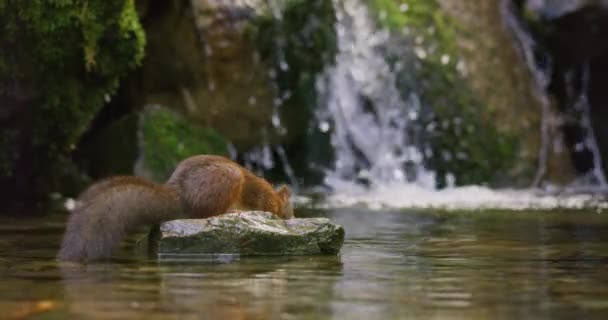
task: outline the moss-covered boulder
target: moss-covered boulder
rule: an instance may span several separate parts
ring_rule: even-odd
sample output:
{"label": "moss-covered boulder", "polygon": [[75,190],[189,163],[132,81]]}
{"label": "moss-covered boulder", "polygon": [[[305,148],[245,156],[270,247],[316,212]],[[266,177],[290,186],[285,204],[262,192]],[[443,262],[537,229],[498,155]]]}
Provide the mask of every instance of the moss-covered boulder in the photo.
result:
{"label": "moss-covered boulder", "polygon": [[158,242],[158,254],[227,254],[252,255],[296,255],[337,254],[343,245],[345,232],[341,226],[333,224],[326,218],[311,218],[283,220],[267,212],[242,212],[227,214],[206,219],[194,219],[169,221],[161,224]]}
{"label": "moss-covered boulder", "polygon": [[0,1],[0,90],[0,99],[3,103],[0,119],[0,190],[11,190],[6,195],[12,199],[44,194],[49,191],[63,189],[66,159],[78,140],[100,108],[112,97],[122,76],[139,64],[144,54],[145,38],[136,13],[133,0],[50,1],[35,0],[31,1]]}
{"label": "moss-covered boulder", "polygon": [[135,168],[136,173],[157,182],[165,182],[179,162],[188,157],[199,154],[209,154],[228,155],[228,142],[214,130],[189,121],[179,114],[169,109],[158,106],[151,106],[144,109],[140,116],[138,142],[139,140],[139,157]]}
{"label": "moss-covered boulder", "polygon": [[252,40],[248,35],[248,30],[253,26],[255,18],[264,10],[264,1],[230,2],[204,0],[188,1],[143,1],[140,10],[148,41],[146,55],[142,67],[130,78],[121,98],[131,107],[140,108],[146,105],[161,105],[176,109],[192,121],[213,129],[229,139],[239,151],[252,149],[268,138],[272,125],[274,90],[273,82],[259,56]]}
{"label": "moss-covered boulder", "polygon": [[157,182],[164,182],[180,161],[190,156],[200,154],[209,154],[228,155],[228,143],[226,139],[214,130],[190,120],[174,110],[159,106],[149,106],[138,112],[130,113],[100,130],[83,141],[75,154],[76,163],[94,180],[103,178],[113,175],[140,175]]}

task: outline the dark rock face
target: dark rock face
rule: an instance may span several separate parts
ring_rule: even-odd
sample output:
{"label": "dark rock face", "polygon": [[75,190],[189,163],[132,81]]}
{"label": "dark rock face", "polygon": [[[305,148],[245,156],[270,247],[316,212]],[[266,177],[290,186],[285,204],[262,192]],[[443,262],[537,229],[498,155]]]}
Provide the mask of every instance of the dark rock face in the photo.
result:
{"label": "dark rock face", "polygon": [[229,1],[198,0],[194,1],[149,1],[146,7],[140,9],[141,20],[146,32],[148,41],[142,67],[128,80],[122,96],[123,103],[138,109],[148,105],[163,105],[181,112],[194,122],[214,129],[229,139],[238,150],[246,150],[253,147],[263,139],[262,131],[271,129],[274,89],[265,67],[261,61],[248,34],[248,30],[254,27],[254,18],[263,12],[263,5],[258,1],[239,2]]}
{"label": "dark rock face", "polygon": [[[603,124],[608,120],[608,112],[605,107],[608,103],[608,93],[606,89],[608,65],[608,40],[608,1],[602,0],[553,1],[545,0],[520,1],[521,9],[528,12],[527,19],[533,34],[539,44],[539,50],[550,57],[550,67],[553,71],[549,92],[556,98],[558,107],[563,116],[561,127],[576,170],[583,174],[596,170],[598,166],[595,162],[593,146],[588,143],[594,135],[599,153],[604,160],[602,166],[606,170],[608,154],[608,131]],[[584,126],[586,116],[589,124]]]}
{"label": "dark rock face", "polygon": [[[457,147],[456,151],[467,151],[470,156],[465,160],[456,159],[445,162],[449,172],[454,172],[455,163],[462,163],[459,169],[462,180],[468,183],[490,183],[490,185],[526,187],[534,183],[534,176],[538,170],[539,154],[542,143],[541,133],[543,101],[536,94],[533,74],[529,72],[507,25],[502,22],[501,1],[447,0],[439,0],[440,8],[458,27],[449,28],[449,33],[453,32],[457,51],[452,55],[464,68],[456,69],[463,80],[447,87],[450,91],[455,86],[459,92],[465,92],[460,84],[470,87],[470,94],[474,103],[462,103],[460,98],[450,98],[447,103],[449,110],[452,105],[461,104],[458,109],[458,116],[463,117],[463,110],[471,109],[473,114],[481,119],[479,128],[469,135],[463,134],[457,135],[451,130],[442,135],[448,150]],[[559,184],[572,179],[573,171],[568,157],[552,151],[547,157],[548,167],[546,180]],[[516,140],[516,145],[509,148],[511,140]],[[459,147],[466,142],[466,148]],[[494,129],[498,134],[493,135]]]}
{"label": "dark rock face", "polygon": [[528,10],[538,16],[548,20],[557,19],[569,14],[578,12],[587,8],[593,7],[603,9],[608,9],[608,1],[604,0],[570,0],[566,1],[560,0],[527,0],[523,1],[519,0],[520,5],[525,4]]}
{"label": "dark rock face", "polygon": [[227,155],[227,141],[212,129],[203,126],[166,107],[155,105],[146,107],[138,113],[132,113],[112,123],[105,128],[81,143],[80,147],[75,154],[78,164],[94,179],[99,179],[112,175],[128,175],[135,174],[160,183],[165,181],[180,161],[192,155],[199,154],[212,154]]}
{"label": "dark rock face", "polygon": [[163,223],[160,227],[160,237],[158,241],[158,253],[163,254],[229,254],[252,255],[296,255],[337,254],[342,247],[345,233],[341,226],[333,224],[326,218],[313,218],[282,220],[267,212],[243,212],[228,214],[206,219],[198,219],[176,220]]}

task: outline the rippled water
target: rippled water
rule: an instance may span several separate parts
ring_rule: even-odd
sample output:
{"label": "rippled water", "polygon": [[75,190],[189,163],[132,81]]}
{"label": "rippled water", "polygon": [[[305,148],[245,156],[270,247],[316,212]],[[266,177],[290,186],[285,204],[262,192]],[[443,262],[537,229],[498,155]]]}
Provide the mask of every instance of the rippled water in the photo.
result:
{"label": "rippled water", "polygon": [[54,257],[63,228],[64,214],[37,220],[0,220],[0,300],[1,318],[62,319],[66,318],[133,319],[401,319],[409,318],[436,319],[602,319],[608,317],[608,215],[592,211],[511,212],[503,211],[439,212],[392,211],[384,212],[355,209],[325,211],[309,211],[304,214],[311,216],[325,215],[345,227],[348,236],[340,256],[245,258],[221,256],[203,260],[159,261],[134,254],[128,243],[111,262],[85,266],[55,262]]}

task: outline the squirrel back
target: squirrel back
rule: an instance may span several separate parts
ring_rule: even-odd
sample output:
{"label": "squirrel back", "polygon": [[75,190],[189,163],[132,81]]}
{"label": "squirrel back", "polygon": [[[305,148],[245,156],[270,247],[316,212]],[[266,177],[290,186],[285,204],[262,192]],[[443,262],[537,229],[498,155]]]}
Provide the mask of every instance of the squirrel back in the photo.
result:
{"label": "squirrel back", "polygon": [[139,226],[156,224],[164,221],[181,218],[204,218],[222,214],[232,210],[258,210],[267,211],[285,219],[293,218],[293,212],[289,201],[290,191],[284,186],[277,191],[265,180],[227,158],[216,156],[201,155],[191,157],[181,162],[164,185],[154,183],[139,177],[115,177],[99,181],[88,188],[79,197],[76,206],[69,218],[58,258],[71,261],[94,260],[108,257],[116,245],[132,230]]}

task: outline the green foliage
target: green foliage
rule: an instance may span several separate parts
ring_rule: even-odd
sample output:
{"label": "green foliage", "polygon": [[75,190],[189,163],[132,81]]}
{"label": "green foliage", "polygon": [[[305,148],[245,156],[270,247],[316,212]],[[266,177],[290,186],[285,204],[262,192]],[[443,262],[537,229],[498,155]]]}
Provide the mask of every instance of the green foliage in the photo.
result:
{"label": "green foliage", "polygon": [[[45,0],[13,1],[0,1],[0,19],[5,27],[0,30],[0,97],[17,97],[20,102],[8,106],[9,111],[21,120],[0,130],[3,137],[23,135],[24,126],[31,126],[31,146],[33,161],[33,176],[43,180],[51,165],[59,159],[68,155],[95,115],[116,90],[121,77],[140,63],[144,55],[145,35],[139,23],[133,0]],[[7,151],[11,158],[0,158],[0,167],[4,176],[14,175],[14,160],[22,156],[15,139],[1,139],[0,149]]]}
{"label": "green foliage", "polygon": [[169,176],[179,162],[190,156],[200,154],[213,154],[226,155],[228,150],[228,144],[225,139],[212,129],[190,123],[180,115],[168,109],[159,107],[152,107],[144,110],[141,115],[140,126],[140,147],[143,153],[144,172],[152,179],[159,182],[164,182]]}
{"label": "green foliage", "polygon": [[[459,26],[444,14],[435,0],[422,0],[405,2],[394,0],[371,0],[370,6],[380,25],[391,30],[392,34],[406,39],[411,58],[415,61],[410,68],[406,68],[406,72],[416,71],[415,75],[401,74],[401,87],[405,95],[415,91],[421,95],[422,104],[429,108],[421,120],[427,143],[432,151],[426,154],[426,164],[436,172],[439,186],[445,186],[448,173],[454,175],[457,184],[488,183],[496,182],[505,176],[507,171],[514,166],[517,150],[517,140],[511,134],[498,131],[495,126],[484,118],[484,113],[491,110],[492,106],[482,105],[458,70],[459,54],[453,30]],[[407,53],[389,58],[394,61],[408,60]]]}

